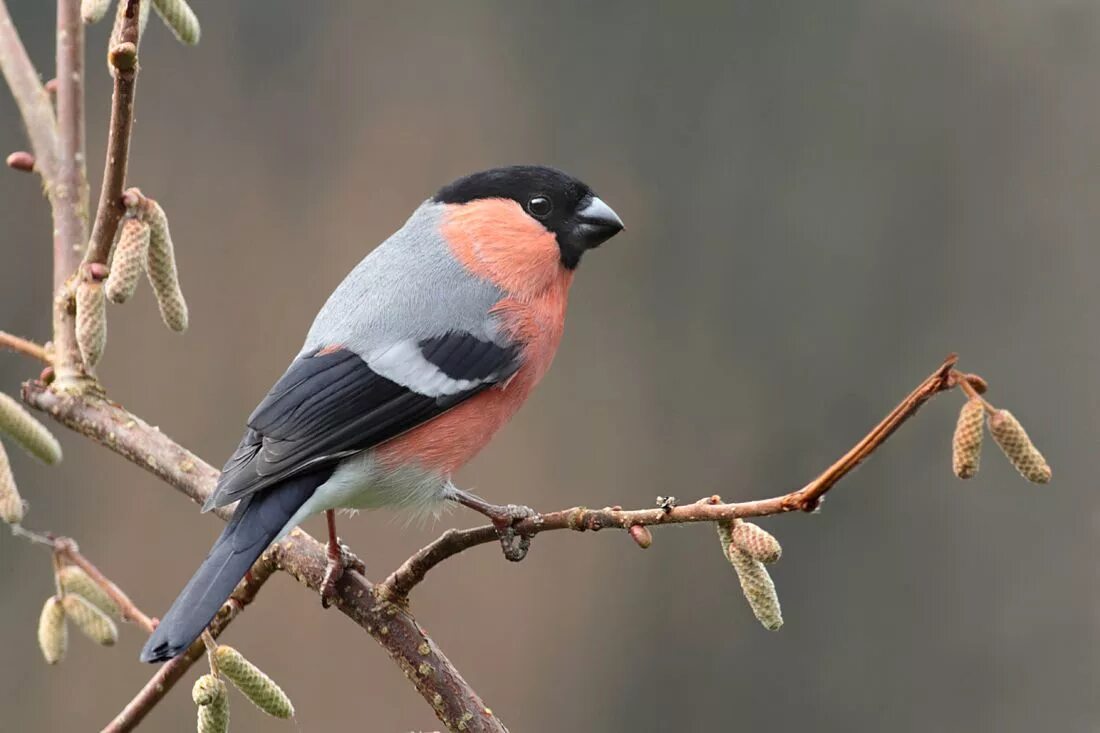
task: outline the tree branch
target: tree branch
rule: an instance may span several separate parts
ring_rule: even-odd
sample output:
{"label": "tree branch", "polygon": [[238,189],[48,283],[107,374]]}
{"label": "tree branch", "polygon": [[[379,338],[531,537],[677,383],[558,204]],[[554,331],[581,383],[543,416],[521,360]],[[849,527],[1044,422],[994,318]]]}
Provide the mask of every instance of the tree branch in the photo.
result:
{"label": "tree branch", "polygon": [[51,99],[40,80],[39,75],[29,57],[15,28],[4,0],[0,0],[0,69],[3,73],[21,114],[36,158],[36,170],[42,175],[48,191],[57,169],[57,126]]}
{"label": "tree branch", "polygon": [[[402,604],[391,603],[368,579],[349,570],[338,583],[336,607],[359,625],[380,644],[399,665],[442,722],[451,729],[477,733],[504,733],[506,729]],[[23,398],[26,403],[46,412],[66,426],[90,438],[148,470],[201,505],[216,484],[218,471],[153,427],[95,392],[76,394],[57,391],[38,381],[23,384]],[[298,529],[275,547],[274,556],[277,565],[314,591],[319,591],[327,563],[326,546]],[[221,511],[218,515],[225,519],[229,512]]]}
{"label": "tree branch", "polygon": [[46,364],[52,363],[46,348],[39,344],[30,340],[22,338],[0,330],[0,347],[34,358]]}
{"label": "tree branch", "polygon": [[[137,727],[149,713],[187,672],[193,664],[205,655],[205,646],[200,639],[195,641],[187,651],[161,666],[141,690],[109,724],[103,728],[102,733],[124,733]],[[276,569],[273,553],[269,551],[260,558],[234,592],[229,601],[224,604],[209,626],[210,633],[217,638],[225,629],[256,597],[260,589]]]}
{"label": "tree branch", "polygon": [[118,33],[107,55],[114,79],[108,143],[104,172],[96,216],[84,263],[107,263],[120,221],[125,212],[123,193],[126,177],[133,119],[135,92],[138,70],[139,4],[151,0],[120,0],[128,3]]}
{"label": "tree branch", "polygon": [[[963,383],[985,383],[981,378],[955,371],[957,356],[952,354],[843,457],[802,488],[780,496],[738,503],[723,503],[716,495],[688,505],[636,510],[613,508],[594,510],[582,507],[535,515],[513,525],[512,530],[516,535],[528,539],[542,532],[567,529],[581,531],[611,528],[628,530],[632,527],[699,522],[728,522],[738,518],[775,515],[795,511],[813,511],[818,508],[826,493],[887,440],[893,432],[935,395]],[[449,558],[475,546],[498,541],[500,535],[492,525],[464,530],[449,530],[413,555],[378,586],[385,591],[385,597],[397,600],[404,599],[432,568]]]}

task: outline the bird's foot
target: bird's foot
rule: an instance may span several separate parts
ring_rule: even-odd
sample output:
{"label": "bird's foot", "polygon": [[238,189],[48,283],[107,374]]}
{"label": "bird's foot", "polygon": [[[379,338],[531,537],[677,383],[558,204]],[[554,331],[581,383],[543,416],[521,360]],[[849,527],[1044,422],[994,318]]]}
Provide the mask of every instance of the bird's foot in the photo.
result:
{"label": "bird's foot", "polygon": [[496,529],[505,558],[513,562],[518,562],[524,559],[530,547],[531,535],[517,532],[515,526],[525,520],[540,516],[532,508],[516,504],[498,505],[491,504],[468,492],[455,489],[454,500],[486,516]]}
{"label": "bird's foot", "polygon": [[328,546],[326,570],[320,587],[321,603],[323,608],[328,608],[335,603],[339,595],[336,587],[346,570],[353,570],[362,574],[365,573],[365,565],[358,557],[353,554],[348,546],[337,539],[335,545],[330,542]]}

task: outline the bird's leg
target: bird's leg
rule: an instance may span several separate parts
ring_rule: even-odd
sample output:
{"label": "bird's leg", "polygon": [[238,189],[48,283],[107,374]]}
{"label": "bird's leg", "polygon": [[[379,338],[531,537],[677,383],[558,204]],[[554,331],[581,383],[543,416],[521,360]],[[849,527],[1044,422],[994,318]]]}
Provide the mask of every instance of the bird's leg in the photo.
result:
{"label": "bird's leg", "polygon": [[505,505],[494,505],[469,492],[452,486],[450,498],[458,503],[486,516],[496,528],[505,558],[516,563],[524,559],[530,546],[531,536],[517,533],[514,526],[522,520],[538,516],[534,510],[527,506],[511,504]]}
{"label": "bird's leg", "polygon": [[326,510],[326,517],[328,530],[327,563],[320,590],[322,606],[327,609],[335,600],[337,595],[336,585],[347,568],[361,573],[365,573],[365,566],[337,536],[335,522],[335,510]]}

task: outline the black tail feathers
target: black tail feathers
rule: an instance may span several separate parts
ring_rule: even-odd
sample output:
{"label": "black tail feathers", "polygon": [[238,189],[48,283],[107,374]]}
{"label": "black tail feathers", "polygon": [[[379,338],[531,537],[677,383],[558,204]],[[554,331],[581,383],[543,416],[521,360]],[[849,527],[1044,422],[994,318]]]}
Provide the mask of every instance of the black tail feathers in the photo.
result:
{"label": "black tail feathers", "polygon": [[142,662],[159,662],[169,660],[186,650],[201,634],[250,568],[319,485],[328,479],[328,472],[294,477],[242,499],[225,529],[213,546],[202,564],[175,601],[145,645],[140,655]]}

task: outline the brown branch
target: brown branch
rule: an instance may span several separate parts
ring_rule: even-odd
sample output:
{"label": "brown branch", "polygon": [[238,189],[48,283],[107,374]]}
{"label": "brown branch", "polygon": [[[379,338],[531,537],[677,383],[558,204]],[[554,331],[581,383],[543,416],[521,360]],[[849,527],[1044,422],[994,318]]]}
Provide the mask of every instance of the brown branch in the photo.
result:
{"label": "brown branch", "polygon": [[[187,672],[195,662],[202,658],[205,652],[205,647],[201,639],[193,643],[187,651],[161,666],[141,690],[109,724],[103,728],[102,733],[122,733],[133,730]],[[254,600],[260,589],[277,567],[270,551],[259,559],[244,580],[240,583],[228,602],[224,604],[209,626],[211,634],[216,637]]]}
{"label": "brown branch", "polygon": [[4,0],[0,0],[0,70],[4,75],[24,121],[36,160],[36,168],[43,177],[48,191],[57,169],[57,126],[51,99],[40,80],[39,75],[29,57],[15,28]]}
{"label": "brown branch", "polygon": [[[337,608],[357,623],[389,653],[448,728],[478,733],[503,733],[507,728],[496,718],[449,660],[402,605],[391,603],[364,576],[348,571],[338,585]],[[23,384],[23,398],[28,404],[46,412],[65,425],[147,469],[200,505],[213,489],[218,473],[214,468],[126,410],[95,393],[74,394],[55,391],[38,381]],[[311,589],[319,591],[327,563],[326,546],[300,530],[295,530],[273,550],[276,564]]]}
{"label": "brown branch", "polygon": [[0,348],[4,348],[37,359],[46,364],[52,363],[48,353],[45,347],[35,342],[14,335],[0,330]]}
{"label": "brown branch", "polygon": [[75,335],[75,309],[69,284],[80,258],[80,253],[87,239],[88,187],[85,166],[84,63],[84,28],[80,13],[80,0],[57,0],[57,90],[56,94],[57,116],[58,156],[55,173],[49,187],[54,231],[54,296],[53,325],[54,363],[57,379],[63,384],[84,379],[84,371]]}
{"label": "brown branch", "polygon": [[113,46],[109,49],[108,58],[114,79],[107,151],[101,190],[94,224],[84,260],[85,264],[96,263],[106,264],[125,208],[123,201],[123,191],[126,177],[134,109],[135,90],[138,68],[139,3],[151,0],[121,0],[128,3],[116,38],[112,39]]}
{"label": "brown branch", "polygon": [[[840,459],[801,489],[777,497],[736,503],[722,503],[716,495],[688,505],[638,510],[611,508],[596,510],[579,507],[537,515],[520,521],[512,527],[516,535],[528,538],[545,531],[569,529],[579,531],[613,528],[628,530],[632,527],[699,522],[721,522],[746,517],[776,515],[793,511],[813,511],[818,507],[826,493],[886,441],[894,431],[935,395],[977,378],[953,370],[958,356],[951,355],[860,441]],[[409,558],[379,586],[388,598],[403,599],[437,564],[474,546],[498,541],[499,535],[494,527],[487,525],[465,530],[450,530]]]}

